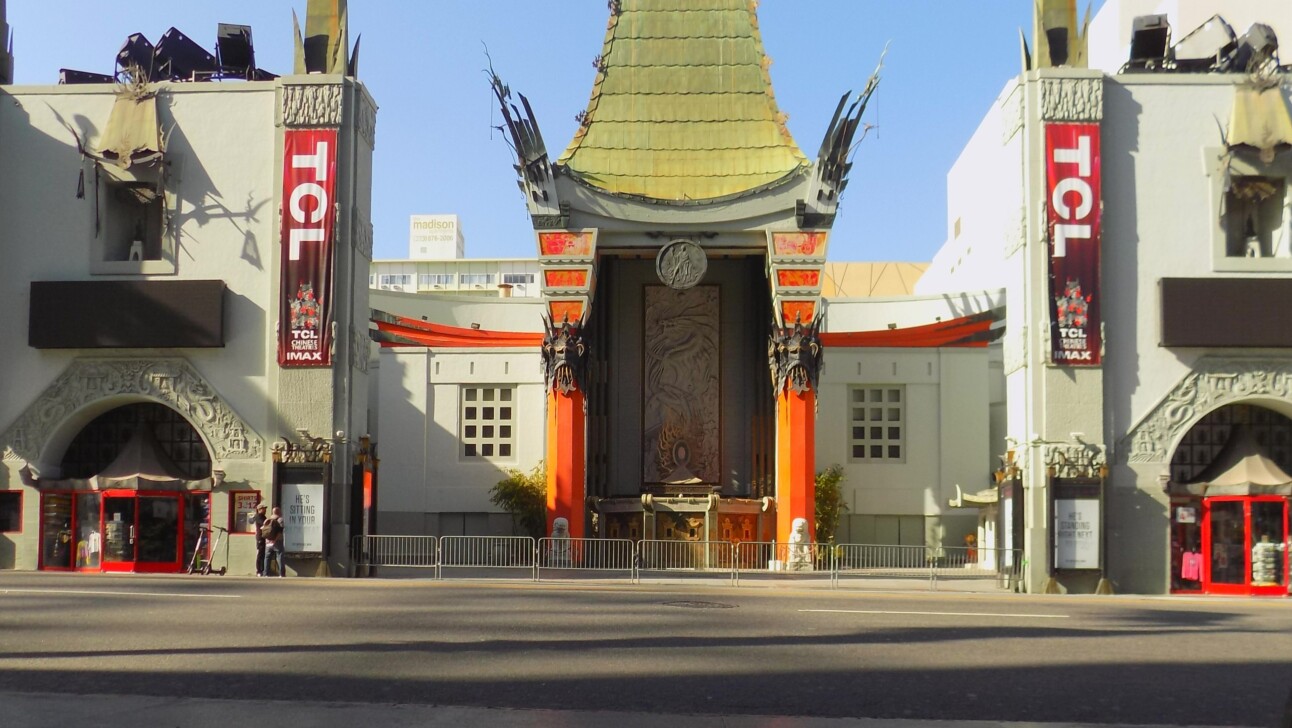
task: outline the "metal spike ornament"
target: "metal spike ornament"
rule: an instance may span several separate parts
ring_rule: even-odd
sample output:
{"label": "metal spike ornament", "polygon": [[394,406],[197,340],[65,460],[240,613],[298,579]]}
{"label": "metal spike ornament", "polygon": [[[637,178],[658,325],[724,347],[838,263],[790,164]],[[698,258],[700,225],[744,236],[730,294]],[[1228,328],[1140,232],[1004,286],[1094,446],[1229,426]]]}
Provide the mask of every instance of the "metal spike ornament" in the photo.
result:
{"label": "metal spike ornament", "polygon": [[566,318],[560,324],[555,324],[544,315],[543,320],[545,331],[541,351],[545,383],[549,391],[554,390],[564,395],[568,395],[574,391],[585,391],[587,356],[588,347],[579,329]]}
{"label": "metal spike ornament", "polygon": [[774,327],[773,333],[769,338],[768,354],[774,395],[778,396],[787,387],[796,394],[818,390],[819,375],[824,365],[817,321],[805,326],[797,317],[792,327]]}

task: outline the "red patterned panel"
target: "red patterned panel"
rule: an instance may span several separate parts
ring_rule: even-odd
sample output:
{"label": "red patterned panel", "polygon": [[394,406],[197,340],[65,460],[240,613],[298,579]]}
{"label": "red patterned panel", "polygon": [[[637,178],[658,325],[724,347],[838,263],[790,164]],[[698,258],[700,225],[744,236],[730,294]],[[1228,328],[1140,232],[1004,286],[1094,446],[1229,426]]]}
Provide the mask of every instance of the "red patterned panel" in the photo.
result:
{"label": "red patterned panel", "polygon": [[590,257],[593,252],[593,234],[589,232],[574,232],[562,231],[560,232],[544,232],[538,234],[539,239],[540,255],[547,257]]}
{"label": "red patterned panel", "polygon": [[797,321],[803,324],[808,324],[813,320],[815,309],[815,301],[782,301],[781,306],[783,325],[788,326],[792,325]]}
{"label": "red patterned panel", "polygon": [[550,288],[566,289],[575,288],[586,288],[588,284],[588,271],[583,269],[556,269],[543,271],[545,285]]}
{"label": "red patterned panel", "polygon": [[821,271],[817,269],[781,269],[776,271],[778,288],[816,288],[820,286],[820,279]]}
{"label": "red patterned panel", "polygon": [[583,310],[583,304],[579,301],[550,301],[548,304],[550,317],[553,323],[562,323],[566,321],[573,323],[578,323],[581,318]]}
{"label": "red patterned panel", "polygon": [[772,233],[773,251],[775,255],[787,257],[824,257],[826,249],[826,232],[815,232],[777,233]]}

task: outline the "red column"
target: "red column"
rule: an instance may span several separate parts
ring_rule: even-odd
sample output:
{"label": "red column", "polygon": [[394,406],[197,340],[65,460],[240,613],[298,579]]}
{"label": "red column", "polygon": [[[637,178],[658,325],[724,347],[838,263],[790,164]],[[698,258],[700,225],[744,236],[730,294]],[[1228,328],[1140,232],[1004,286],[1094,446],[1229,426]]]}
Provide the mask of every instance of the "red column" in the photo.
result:
{"label": "red column", "polygon": [[571,538],[585,538],[585,496],[586,492],[585,423],[584,393],[574,388],[567,395],[549,388],[547,402],[546,464],[547,484],[547,518],[546,531],[550,536],[554,519],[558,517],[567,518]]}
{"label": "red column", "polygon": [[776,473],[777,542],[789,543],[793,519],[806,518],[809,538],[814,538],[815,510],[815,395],[813,390],[807,389],[799,395],[795,393],[787,385],[777,396]]}

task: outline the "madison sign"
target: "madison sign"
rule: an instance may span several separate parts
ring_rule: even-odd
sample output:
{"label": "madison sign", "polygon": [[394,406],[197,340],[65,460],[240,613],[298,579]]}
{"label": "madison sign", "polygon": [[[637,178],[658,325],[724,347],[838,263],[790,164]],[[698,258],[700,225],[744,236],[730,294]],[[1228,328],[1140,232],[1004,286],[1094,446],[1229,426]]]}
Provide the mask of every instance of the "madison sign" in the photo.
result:
{"label": "madison sign", "polygon": [[335,238],[335,207],[337,131],[311,129],[285,131],[281,247],[281,286],[279,320],[279,365],[285,367],[326,366],[331,364],[332,279]]}

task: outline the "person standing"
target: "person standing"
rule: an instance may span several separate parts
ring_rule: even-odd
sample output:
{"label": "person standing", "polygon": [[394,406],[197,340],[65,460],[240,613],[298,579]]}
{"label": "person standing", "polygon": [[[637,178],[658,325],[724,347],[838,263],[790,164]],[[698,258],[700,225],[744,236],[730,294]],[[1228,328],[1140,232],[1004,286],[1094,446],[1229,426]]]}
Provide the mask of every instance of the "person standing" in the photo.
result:
{"label": "person standing", "polygon": [[265,559],[262,571],[264,576],[271,576],[270,563],[275,563],[278,576],[285,577],[283,536],[284,526],[280,508],[274,507],[270,515],[266,520],[260,531],[264,535],[265,543]]}
{"label": "person standing", "polygon": [[266,546],[266,540],[262,530],[267,519],[266,512],[268,507],[263,503],[259,503],[256,508],[255,514],[253,519],[256,542],[256,570],[257,576],[264,576],[264,569]]}

